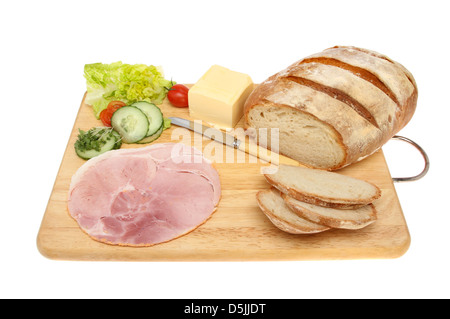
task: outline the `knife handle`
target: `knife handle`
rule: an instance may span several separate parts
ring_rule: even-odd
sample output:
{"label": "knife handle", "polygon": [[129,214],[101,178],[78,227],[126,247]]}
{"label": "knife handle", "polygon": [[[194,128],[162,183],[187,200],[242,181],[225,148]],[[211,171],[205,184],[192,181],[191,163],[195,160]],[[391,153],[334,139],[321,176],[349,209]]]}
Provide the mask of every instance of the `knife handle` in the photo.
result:
{"label": "knife handle", "polygon": [[300,166],[300,163],[292,159],[287,157],[280,154],[275,153],[265,148],[254,143],[248,142],[250,143],[241,143],[238,147],[238,149],[246,153],[254,156],[264,161],[277,165],[283,164],[287,165]]}

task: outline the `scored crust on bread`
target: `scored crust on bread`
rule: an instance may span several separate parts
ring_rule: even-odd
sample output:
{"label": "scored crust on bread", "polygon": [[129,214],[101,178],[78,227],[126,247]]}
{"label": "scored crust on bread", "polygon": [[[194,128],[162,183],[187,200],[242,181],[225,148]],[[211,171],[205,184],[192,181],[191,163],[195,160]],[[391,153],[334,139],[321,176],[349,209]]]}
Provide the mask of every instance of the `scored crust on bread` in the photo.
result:
{"label": "scored crust on bread", "polygon": [[376,221],[377,217],[376,209],[372,203],[352,210],[345,210],[325,207],[309,204],[295,199],[282,193],[282,197],[287,205],[292,209],[292,211],[301,217],[310,221],[333,228],[348,229],[360,229],[365,227]]}
{"label": "scored crust on bread", "polygon": [[[416,83],[411,73],[402,65],[379,53],[362,48],[338,46],[330,48],[300,60],[262,82],[249,96],[244,107],[245,128],[254,128],[256,136],[260,128],[279,128],[279,152],[298,161],[307,167],[335,170],[361,160],[379,150],[387,141],[407,124],[413,115],[417,104],[418,92]],[[272,136],[262,139],[257,137],[259,143],[268,148],[272,148]]]}
{"label": "scored crust on bread", "polygon": [[264,174],[267,181],[281,192],[298,200],[312,204],[327,207],[343,209],[353,209],[371,203],[381,196],[381,190],[375,185],[366,181],[334,172],[297,166],[284,165],[280,165],[275,173],[271,174]]}
{"label": "scored crust on bread", "polygon": [[283,231],[293,234],[312,234],[322,232],[330,229],[329,227],[317,224],[309,221],[300,217],[289,208],[279,193],[276,189],[271,188],[263,191],[259,191],[256,196],[257,202],[262,211],[276,227]]}

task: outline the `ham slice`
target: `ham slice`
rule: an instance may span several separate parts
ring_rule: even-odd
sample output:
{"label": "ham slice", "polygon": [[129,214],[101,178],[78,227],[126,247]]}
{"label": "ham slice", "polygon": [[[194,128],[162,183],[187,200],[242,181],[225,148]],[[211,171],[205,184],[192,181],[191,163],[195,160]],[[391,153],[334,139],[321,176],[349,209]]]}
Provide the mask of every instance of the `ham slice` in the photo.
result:
{"label": "ham slice", "polygon": [[198,149],[178,143],[164,143],[133,149],[112,150],[89,160],[73,175],[69,190],[68,205],[69,213],[78,223],[82,230],[95,240],[109,244],[129,246],[148,246],[172,240],[195,229],[206,221],[216,209],[221,195],[221,187],[218,173]]}

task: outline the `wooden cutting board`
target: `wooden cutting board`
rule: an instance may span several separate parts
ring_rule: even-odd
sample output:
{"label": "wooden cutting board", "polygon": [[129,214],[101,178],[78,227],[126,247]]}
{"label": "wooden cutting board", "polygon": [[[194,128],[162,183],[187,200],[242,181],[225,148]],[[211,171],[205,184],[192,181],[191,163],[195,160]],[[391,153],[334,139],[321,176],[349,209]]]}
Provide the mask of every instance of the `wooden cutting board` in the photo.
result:
{"label": "wooden cutting board", "polygon": [[[87,130],[95,126],[101,126],[101,122],[95,118],[91,107],[85,104],[83,99],[40,227],[37,239],[37,246],[42,255],[50,259],[63,260],[120,261],[244,261],[289,260],[357,259],[376,258],[395,258],[404,254],[410,246],[410,235],[382,150],[364,160],[338,172],[371,181],[382,189],[382,196],[375,204],[378,214],[378,220],[373,224],[361,230],[332,230],[312,235],[294,235],[283,232],[274,226],[260,210],[254,197],[258,191],[269,187],[259,169],[268,164],[246,155],[244,162],[239,151],[229,149],[240,163],[214,163],[219,173],[222,187],[222,197],[217,210],[208,221],[192,232],[175,240],[150,247],[142,247],[138,248],[114,246],[94,241],[79,228],[76,221],[70,217],[67,208],[67,196],[71,177],[85,161],[76,156],[73,146],[78,136],[78,129]],[[181,140],[180,132],[186,134],[186,130],[172,126],[154,143],[177,142]],[[167,100],[160,106],[165,117],[174,116],[189,118],[188,108],[174,108]],[[218,147],[218,144],[191,132],[192,143],[200,141],[202,149],[208,148],[208,154],[212,154],[211,149]],[[123,145],[122,148],[135,147],[145,147],[138,145]],[[227,151],[226,147],[220,146],[223,150],[224,157]],[[242,121],[237,126],[242,127]]]}

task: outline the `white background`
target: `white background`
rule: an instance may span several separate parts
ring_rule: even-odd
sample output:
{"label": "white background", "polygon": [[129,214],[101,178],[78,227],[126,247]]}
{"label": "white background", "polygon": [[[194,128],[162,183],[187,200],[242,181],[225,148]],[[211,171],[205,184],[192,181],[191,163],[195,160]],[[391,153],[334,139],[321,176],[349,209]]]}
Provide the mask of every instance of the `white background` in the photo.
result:
{"label": "white background", "polygon": [[[448,161],[449,73],[449,30],[447,1],[264,1],[134,1],[42,1],[2,1],[0,5],[0,104],[1,160],[0,259],[0,298],[11,298],[448,298],[450,281]],[[259,82],[301,58],[335,45],[355,45],[383,53],[405,65],[414,75],[419,87],[419,100],[415,116],[401,134],[414,140],[426,150],[431,160],[431,168],[425,179],[395,186],[413,239],[406,255],[396,259],[333,261],[252,262],[76,262],[48,260],[36,248],[36,237],[85,88],[83,69],[85,63],[118,61],[162,65],[166,76],[180,83],[193,83],[214,63],[251,75],[255,83]],[[392,175],[410,175],[420,172],[422,163],[420,155],[392,140],[384,149]]]}

